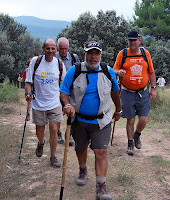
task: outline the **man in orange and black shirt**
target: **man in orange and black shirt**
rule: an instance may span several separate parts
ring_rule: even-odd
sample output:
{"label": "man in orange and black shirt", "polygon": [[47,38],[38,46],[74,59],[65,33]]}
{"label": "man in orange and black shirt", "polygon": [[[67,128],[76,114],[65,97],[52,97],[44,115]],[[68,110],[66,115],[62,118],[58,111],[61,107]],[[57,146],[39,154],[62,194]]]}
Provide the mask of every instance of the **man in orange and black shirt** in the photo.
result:
{"label": "man in orange and black shirt", "polygon": [[[120,81],[122,84],[121,96],[122,110],[123,110],[122,117],[127,119],[126,131],[127,131],[128,142],[127,155],[134,155],[134,145],[137,149],[141,149],[141,143],[140,136],[143,129],[145,128],[148,118],[150,106],[150,97],[155,100],[156,96],[156,81],[155,74],[150,54],[146,49],[144,50],[148,61],[148,64],[142,55],[141,49],[138,47],[141,43],[141,37],[137,31],[133,30],[128,33],[128,44],[129,48],[127,48],[127,56],[122,67],[122,63],[123,55],[123,50],[120,51],[118,55],[113,69],[116,75],[120,77]],[[151,90],[149,95],[147,87],[148,79],[151,84]],[[138,115],[138,122],[136,126],[136,129],[134,128],[136,115]]]}

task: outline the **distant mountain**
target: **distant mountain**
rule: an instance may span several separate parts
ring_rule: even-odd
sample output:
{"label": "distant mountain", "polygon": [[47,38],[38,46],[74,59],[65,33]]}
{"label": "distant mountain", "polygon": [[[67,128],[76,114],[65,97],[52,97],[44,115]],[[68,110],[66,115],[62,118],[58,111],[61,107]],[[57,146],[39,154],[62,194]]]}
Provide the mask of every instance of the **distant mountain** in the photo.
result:
{"label": "distant mountain", "polygon": [[71,22],[58,20],[49,20],[41,19],[36,17],[30,16],[20,16],[16,17],[13,17],[13,18],[16,22],[21,24],[25,26],[27,26],[27,30],[32,36],[36,38],[38,37],[43,42],[46,40],[44,39],[51,38],[56,39],[57,34],[62,31],[62,29],[66,28],[67,26],[71,26]]}

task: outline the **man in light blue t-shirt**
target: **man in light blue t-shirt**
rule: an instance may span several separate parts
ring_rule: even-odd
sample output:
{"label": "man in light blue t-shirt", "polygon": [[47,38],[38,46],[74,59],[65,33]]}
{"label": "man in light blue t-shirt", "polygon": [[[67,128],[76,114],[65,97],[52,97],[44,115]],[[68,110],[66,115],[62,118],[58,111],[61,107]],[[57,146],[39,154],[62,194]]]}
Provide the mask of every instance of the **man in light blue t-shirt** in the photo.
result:
{"label": "man in light blue t-shirt", "polygon": [[[74,64],[74,63],[79,62],[79,60],[76,54],[72,54],[74,53],[68,51],[69,49],[69,40],[67,38],[63,37],[62,37],[58,39],[57,44],[57,48],[58,52],[55,55],[56,59],[57,58],[63,59],[62,60],[64,64],[67,72]],[[64,143],[64,141],[62,137],[62,134],[60,130],[58,130],[58,143],[60,144]],[[69,145],[69,146],[73,146],[74,144],[73,140],[72,139],[72,138],[70,134]]]}

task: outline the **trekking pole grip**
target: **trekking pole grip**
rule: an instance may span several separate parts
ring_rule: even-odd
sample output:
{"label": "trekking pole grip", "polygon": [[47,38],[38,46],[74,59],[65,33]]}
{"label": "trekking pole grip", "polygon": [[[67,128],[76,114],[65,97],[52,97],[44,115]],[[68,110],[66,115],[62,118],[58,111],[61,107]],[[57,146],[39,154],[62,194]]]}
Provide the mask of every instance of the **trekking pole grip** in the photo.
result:
{"label": "trekking pole grip", "polygon": [[71,125],[71,118],[69,114],[67,121],[67,125]]}

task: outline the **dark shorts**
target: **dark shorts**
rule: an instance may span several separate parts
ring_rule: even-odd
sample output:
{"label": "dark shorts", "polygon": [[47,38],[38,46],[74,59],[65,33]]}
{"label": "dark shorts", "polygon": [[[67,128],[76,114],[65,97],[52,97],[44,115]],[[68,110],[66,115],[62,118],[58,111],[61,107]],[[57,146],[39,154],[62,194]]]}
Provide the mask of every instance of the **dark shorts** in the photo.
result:
{"label": "dark shorts", "polygon": [[99,129],[99,125],[95,124],[91,124],[77,121],[74,121],[71,126],[71,133],[75,142],[75,151],[80,152],[84,151],[88,146],[90,143],[90,148],[93,149],[107,149],[110,140],[111,130],[111,123],[110,123],[101,130]]}
{"label": "dark shorts", "polygon": [[121,102],[123,113],[122,112],[122,117],[125,118],[130,119],[135,117],[136,115],[141,116],[147,116],[149,115],[150,105],[150,98],[149,91],[147,90],[140,92],[141,96],[136,92],[135,93],[122,89],[121,94]]}

